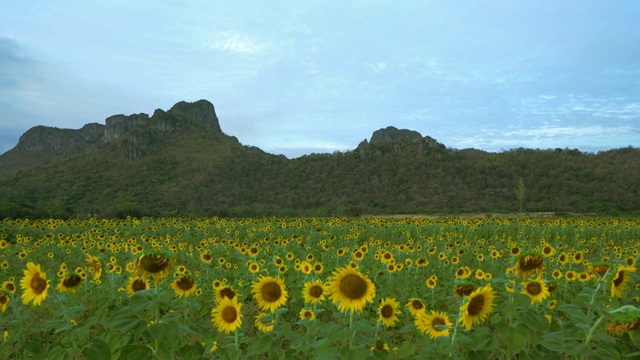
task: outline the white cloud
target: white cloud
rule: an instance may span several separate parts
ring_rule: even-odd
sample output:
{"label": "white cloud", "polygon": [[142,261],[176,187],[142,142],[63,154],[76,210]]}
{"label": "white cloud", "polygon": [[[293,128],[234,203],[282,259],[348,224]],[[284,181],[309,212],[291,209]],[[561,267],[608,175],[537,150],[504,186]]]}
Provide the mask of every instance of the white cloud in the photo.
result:
{"label": "white cloud", "polygon": [[370,63],[365,63],[365,65],[366,65],[375,72],[377,72],[385,70],[387,66],[386,62],[379,62],[377,63],[372,64]]}
{"label": "white cloud", "polygon": [[548,137],[567,136],[577,137],[588,136],[597,136],[605,134],[622,134],[629,133],[630,129],[624,126],[618,127],[590,126],[581,127],[573,126],[552,127],[546,126],[544,127],[529,129],[523,129],[506,132],[502,135],[507,137],[516,136]]}
{"label": "white cloud", "polygon": [[266,44],[251,36],[231,31],[225,31],[221,32],[216,32],[211,35],[211,40],[204,44],[208,49],[233,53],[248,54],[255,54],[260,52],[266,48]]}

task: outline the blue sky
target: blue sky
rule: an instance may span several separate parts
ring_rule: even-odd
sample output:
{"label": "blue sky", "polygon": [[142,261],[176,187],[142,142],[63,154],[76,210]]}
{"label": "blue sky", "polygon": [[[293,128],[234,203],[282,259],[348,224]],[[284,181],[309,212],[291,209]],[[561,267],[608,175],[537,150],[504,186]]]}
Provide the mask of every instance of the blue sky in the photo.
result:
{"label": "blue sky", "polygon": [[151,113],[158,108],[166,110],[179,101],[210,100],[215,106],[223,132],[237,137],[242,143],[291,158],[305,154],[350,150],[378,129],[389,126],[416,130],[454,149],[473,148],[496,152],[516,148],[575,148],[590,152],[640,145],[640,2],[634,1],[274,1],[31,1],[3,2],[0,6],[0,154],[14,147],[22,133],[36,125],[76,129],[115,114]]}

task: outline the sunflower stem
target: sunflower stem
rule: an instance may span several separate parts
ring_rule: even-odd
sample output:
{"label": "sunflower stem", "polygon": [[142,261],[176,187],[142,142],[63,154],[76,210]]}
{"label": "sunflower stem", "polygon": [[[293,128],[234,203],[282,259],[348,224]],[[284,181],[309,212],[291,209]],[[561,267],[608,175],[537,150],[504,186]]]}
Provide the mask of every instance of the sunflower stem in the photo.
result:
{"label": "sunflower stem", "polygon": [[235,346],[236,350],[239,350],[239,333],[237,328],[234,333]]}
{"label": "sunflower stem", "polygon": [[157,323],[159,320],[159,293],[158,284],[156,281],[155,288],[155,293],[156,297],[155,302],[155,322]]}
{"label": "sunflower stem", "polygon": [[353,348],[353,337],[354,339],[355,332],[353,328],[353,322],[354,312],[352,309],[350,312],[350,322],[349,326],[350,332],[350,348]]}
{"label": "sunflower stem", "polygon": [[188,316],[187,298],[186,294],[184,297],[183,303],[183,307],[184,319],[187,320]]}
{"label": "sunflower stem", "polygon": [[376,325],[375,334],[373,338],[374,342],[374,346],[375,346],[375,342],[377,341],[378,336],[381,323],[379,320]]}
{"label": "sunflower stem", "polygon": [[[463,315],[462,312],[462,308],[459,313],[459,315],[454,326],[454,330],[453,334],[451,338],[451,350],[449,354],[450,357],[453,357],[453,353],[458,330],[459,326],[458,324]],[[460,300],[460,308],[461,308],[464,302],[464,295]]]}
{"label": "sunflower stem", "polygon": [[[595,330],[602,321],[608,314],[606,313],[604,314],[603,314],[589,330],[585,339],[584,344],[585,347],[588,346],[590,340]],[[581,357],[581,359],[585,359],[585,355],[584,353]]]}

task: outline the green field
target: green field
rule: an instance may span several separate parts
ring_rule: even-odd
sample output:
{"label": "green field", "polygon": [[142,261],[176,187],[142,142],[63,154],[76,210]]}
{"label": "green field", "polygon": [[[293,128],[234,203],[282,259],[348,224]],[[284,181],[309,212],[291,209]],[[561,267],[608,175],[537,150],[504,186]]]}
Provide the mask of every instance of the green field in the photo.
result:
{"label": "green field", "polygon": [[85,359],[314,358],[393,359],[397,358],[534,359],[621,359],[640,357],[640,284],[636,270],[640,245],[640,218],[607,218],[585,217],[559,218],[420,218],[149,218],[136,219],[0,220],[0,330],[5,334],[0,343],[0,358],[41,359]]}

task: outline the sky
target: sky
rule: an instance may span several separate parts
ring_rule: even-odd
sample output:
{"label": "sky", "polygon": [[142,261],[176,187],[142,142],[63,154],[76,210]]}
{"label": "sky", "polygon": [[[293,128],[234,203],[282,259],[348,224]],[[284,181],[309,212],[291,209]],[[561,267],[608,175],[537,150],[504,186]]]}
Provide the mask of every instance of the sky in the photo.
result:
{"label": "sky", "polygon": [[511,1],[399,1],[395,0],[251,1],[24,0],[0,3],[0,154],[14,147],[23,133],[35,125],[77,129],[88,123],[101,123],[114,114],[153,113],[156,108],[167,110],[180,101],[209,100],[215,107],[223,132],[237,137],[241,143],[292,158],[306,154],[353,150],[376,130],[390,126],[417,131],[455,149],[473,148],[497,153],[520,147],[536,149],[575,148],[590,153],[640,144],[640,1]]}

